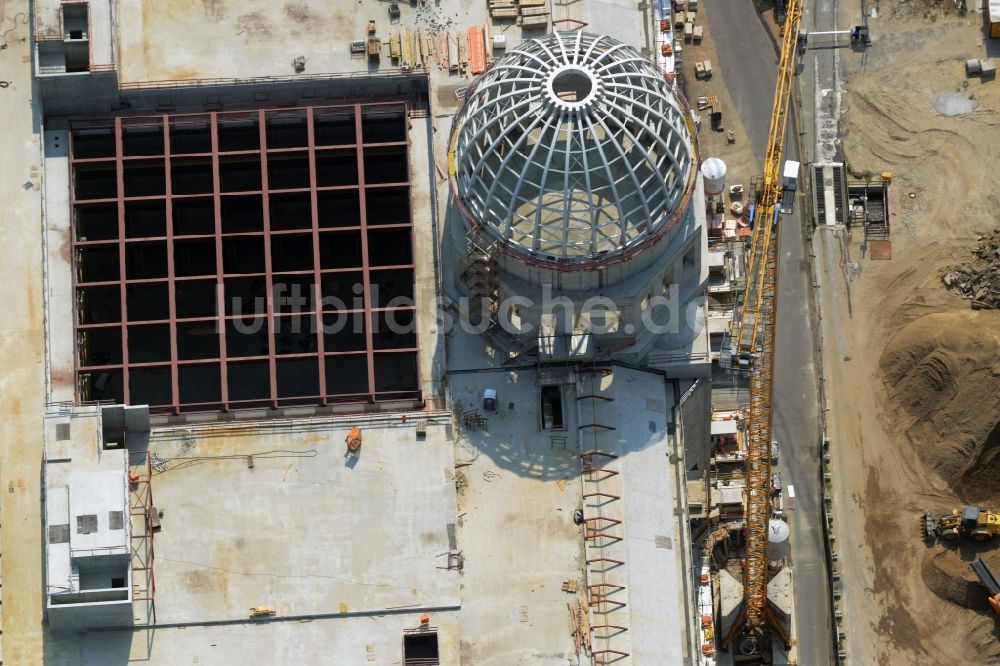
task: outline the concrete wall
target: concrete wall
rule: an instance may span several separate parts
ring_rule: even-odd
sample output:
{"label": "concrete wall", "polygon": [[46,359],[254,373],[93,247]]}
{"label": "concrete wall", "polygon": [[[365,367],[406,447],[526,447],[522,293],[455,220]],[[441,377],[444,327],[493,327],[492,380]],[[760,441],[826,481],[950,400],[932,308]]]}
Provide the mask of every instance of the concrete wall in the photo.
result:
{"label": "concrete wall", "polygon": [[[531,326],[524,334],[525,340],[533,341],[542,325],[547,295],[570,301],[573,311],[572,324],[566,325],[563,306],[555,308],[557,322],[552,333],[561,334],[586,330],[586,321],[580,318],[584,303],[595,297],[609,300],[618,311],[618,326],[596,338],[598,344],[612,344],[631,338],[635,342],[622,358],[631,362],[639,362],[654,348],[684,352],[694,344],[698,351],[708,352],[707,335],[698,330],[700,318],[694,327],[685,325],[685,311],[690,303],[704,305],[704,290],[708,274],[703,186],[699,175],[694,196],[686,214],[674,229],[634,258],[599,271],[569,272],[527,265],[516,257],[498,254],[496,272],[496,297],[499,304],[514,303],[520,323]],[[452,249],[460,267],[468,265],[465,223],[456,205],[452,204],[447,211]],[[451,284],[458,295],[468,295],[470,290],[459,267]],[[667,333],[645,326],[646,318],[657,324],[678,322],[677,331],[672,325]],[[655,305],[663,297],[672,305],[659,305],[650,313],[644,312],[651,300]],[[510,321],[510,306],[501,308],[497,318]],[[699,369],[694,376],[702,376],[706,371]],[[478,280],[481,273],[469,271]],[[597,309],[608,307],[602,304]]]}
{"label": "concrete wall", "polygon": [[[131,625],[133,621],[133,605],[131,599],[120,601],[70,604],[55,606],[49,605],[47,612],[49,628],[54,631],[76,631],[82,629],[94,627],[118,627]],[[91,593],[92,597],[97,597],[97,593]],[[128,593],[126,588],[123,592]]]}
{"label": "concrete wall", "polygon": [[420,75],[406,76],[393,74],[375,75],[370,77],[329,75],[312,77],[304,75],[292,79],[275,77],[268,78],[178,82],[174,86],[152,89],[120,89],[118,77],[113,73],[94,73],[81,75],[40,78],[46,124],[51,129],[57,129],[47,121],[54,116],[92,116],[105,117],[114,114],[203,111],[207,106],[214,110],[229,110],[247,108],[293,106],[303,101],[316,105],[342,103],[347,100],[360,101],[398,96],[403,97],[416,90],[426,90],[428,77]]}
{"label": "concrete wall", "polygon": [[687,391],[682,394],[678,411],[678,418],[685,454],[686,470],[690,471],[696,466],[700,472],[708,469],[711,454],[710,431],[711,407],[711,381],[699,378]]}
{"label": "concrete wall", "polygon": [[66,130],[48,130],[44,132],[43,211],[46,251],[44,268],[47,288],[45,292],[47,340],[46,348],[49,377],[47,396],[50,401],[72,401],[75,395],[75,345],[73,328],[74,317],[72,281],[72,243],[70,227],[68,139]]}

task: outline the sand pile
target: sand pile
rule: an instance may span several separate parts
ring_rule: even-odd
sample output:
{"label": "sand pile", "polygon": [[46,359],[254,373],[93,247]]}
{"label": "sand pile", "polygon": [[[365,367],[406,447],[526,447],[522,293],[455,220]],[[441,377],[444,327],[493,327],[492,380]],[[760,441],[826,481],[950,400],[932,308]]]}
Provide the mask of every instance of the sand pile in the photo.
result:
{"label": "sand pile", "polygon": [[[990,608],[987,599],[988,593],[979,583],[977,576],[970,568],[970,562],[963,561],[957,551],[946,550],[925,556],[921,566],[921,576],[928,589],[943,600],[968,608],[984,611]],[[997,562],[987,560],[992,568]]]}
{"label": "sand pile", "polygon": [[957,495],[966,502],[997,504],[1000,499],[1000,355],[1000,311],[965,311],[939,313],[923,316],[906,325],[892,337],[880,359],[880,367],[892,410],[887,416],[891,430],[904,433],[920,458],[949,484]]}

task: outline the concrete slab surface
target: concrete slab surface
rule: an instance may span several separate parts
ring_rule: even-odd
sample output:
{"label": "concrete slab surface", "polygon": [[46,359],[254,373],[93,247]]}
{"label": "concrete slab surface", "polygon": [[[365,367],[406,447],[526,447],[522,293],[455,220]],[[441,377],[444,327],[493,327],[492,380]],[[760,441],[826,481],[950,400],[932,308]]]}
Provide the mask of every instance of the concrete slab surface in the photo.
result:
{"label": "concrete slab surface", "polygon": [[[239,664],[296,664],[309,665],[323,663],[387,666],[402,663],[402,639],[404,632],[418,628],[419,616],[407,613],[359,618],[354,617],[264,622],[246,622],[217,626],[170,627],[129,631],[109,631],[93,632],[61,638],[57,646],[50,641],[45,660],[46,666],[124,666],[131,663],[220,665]],[[454,613],[432,613],[430,628],[437,631],[441,666],[458,666],[458,644],[453,638],[457,632]]]}
{"label": "concrete slab surface", "polygon": [[42,238],[38,114],[33,95],[29,28],[25,19],[31,12],[27,0],[13,0],[3,5],[3,40],[8,48],[0,52],[0,79],[10,83],[0,96],[0,138],[5,146],[0,191],[4,207],[3,218],[4,242],[0,248],[0,291],[5,322],[0,332],[0,394],[4,398],[3,417],[0,421],[0,487],[0,506],[3,597],[2,612],[3,662],[28,666],[41,663],[42,629],[42,557],[40,493],[40,475],[45,394],[44,333],[44,297],[42,267]]}
{"label": "concrete slab surface", "polygon": [[[388,45],[390,33],[398,33],[402,27],[450,30],[456,35],[472,25],[483,25],[487,4],[468,0],[449,0],[424,6],[400,1],[400,19],[390,24],[387,2],[298,1],[275,3],[264,0],[247,0],[237,3],[224,0],[175,0],[169,3],[153,3],[119,0],[116,7],[119,39],[121,80],[125,82],[294,75],[292,60],[300,55],[306,58],[305,73],[363,73],[385,71],[399,66],[391,61]],[[377,38],[384,43],[379,63],[369,63],[365,57],[351,56],[350,47],[353,40],[367,39],[368,20],[375,20]]]}
{"label": "concrete slab surface", "polygon": [[[465,559],[460,623],[462,638],[462,664],[503,665],[550,665],[575,663],[567,605],[574,597],[561,590],[562,581],[583,579],[583,551],[582,528],[574,524],[571,514],[580,506],[582,489],[574,437],[575,421],[566,433],[540,433],[535,371],[501,371],[450,376],[453,399],[464,409],[481,407],[483,387],[497,388],[501,409],[489,419],[488,432],[463,432],[456,445],[456,471],[461,473],[467,485],[459,495],[460,543]],[[563,438],[554,446],[551,436]]]}
{"label": "concrete slab surface", "polygon": [[371,612],[408,607],[423,608],[458,607],[458,572],[445,570],[450,528],[456,521],[451,445],[442,426],[429,426],[426,440],[417,441],[414,427],[365,429],[360,457],[345,459],[346,428],[315,432],[244,433],[226,436],[224,429],[192,441],[179,432],[152,435],[151,449],[164,464],[152,479],[153,504],[163,512],[162,531],[154,536],[157,623],[182,623],[245,619],[251,606],[269,605],[281,616]]}

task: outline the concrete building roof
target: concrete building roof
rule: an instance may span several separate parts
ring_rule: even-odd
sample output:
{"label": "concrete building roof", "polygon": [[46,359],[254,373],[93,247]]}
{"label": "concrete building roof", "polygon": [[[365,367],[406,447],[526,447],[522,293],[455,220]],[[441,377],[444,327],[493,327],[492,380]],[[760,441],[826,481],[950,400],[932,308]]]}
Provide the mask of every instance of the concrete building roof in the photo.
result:
{"label": "concrete building roof", "polygon": [[717,503],[722,504],[742,504],[744,500],[744,486],[740,485],[719,485],[716,489],[716,495]]}
{"label": "concrete building roof", "polygon": [[128,496],[127,450],[121,447],[107,448],[98,407],[54,408],[47,412],[45,425],[44,516],[46,592],[49,622],[53,629],[75,629],[91,626],[121,625],[131,622],[132,612],[131,550],[130,545],[132,526]]}
{"label": "concrete building roof", "polygon": [[734,419],[729,419],[727,420],[715,420],[711,421],[711,435],[718,435],[735,434],[738,430],[738,421]]}
{"label": "concrete building roof", "polygon": [[[484,663],[489,659],[560,665],[572,658],[562,581],[599,581],[587,568],[582,528],[571,521],[587,486],[579,471],[580,426],[586,415],[565,382],[566,431],[541,431],[535,371],[500,368],[490,383],[499,389],[500,411],[489,418],[489,431],[455,430],[449,413],[426,410],[427,436],[417,437],[413,415],[301,418],[317,410],[293,407],[269,420],[205,416],[213,423],[155,429],[148,449],[156,453],[152,482],[163,529],[156,534],[157,642],[135,641],[131,632],[94,632],[63,637],[46,645],[58,663],[106,663],[109,655],[154,663],[238,660],[271,663],[312,663],[321,653],[349,662],[400,663],[401,637],[417,630],[422,613],[430,613],[443,664]],[[365,35],[369,14],[343,8],[312,9],[307,3],[119,3],[91,0],[87,41],[92,66],[118,68],[90,93],[85,77],[48,79],[44,134],[45,208],[48,260],[50,400],[74,400],[71,262],[60,251],[70,239],[68,133],[48,117],[82,110],[105,114],[124,97],[152,105],[219,104],[214,94],[232,84],[233,108],[276,103],[278,88],[295,97],[369,97],[382,91],[367,75],[394,71],[387,56],[377,69],[351,55],[348,43]],[[686,525],[680,509],[687,487],[672,426],[673,394],[661,375],[616,367],[605,390],[615,397],[607,421],[616,428],[604,444],[618,455],[621,537],[606,553],[628,563],[614,573],[625,588],[627,635],[619,640],[636,662],[679,663],[686,651],[689,608]],[[73,551],[120,550],[134,527],[129,516],[128,454],[122,449],[102,449],[99,411],[57,407],[46,416],[46,525],[69,525],[68,544],[47,544],[48,585],[74,576]],[[437,326],[435,290],[442,233],[434,192],[435,150],[441,167],[440,121],[411,119],[414,233],[418,257],[417,296],[428,329]],[[649,55],[656,41],[644,28],[652,8],[626,0],[597,0],[561,6],[559,18],[585,22]],[[401,3],[403,24],[455,21],[452,36],[486,20],[487,5]],[[432,378],[444,365],[443,337],[422,329],[421,382],[429,401],[443,394]],[[480,369],[494,364],[479,336],[456,336],[448,353],[451,367]],[[63,3],[38,0],[35,26],[54,43],[64,36]],[[445,114],[469,78],[435,73],[429,95]],[[472,373],[448,379],[458,405],[480,403],[483,375]],[[662,362],[680,373],[709,343],[701,332],[685,351]],[[365,432],[361,458],[344,459],[343,440],[352,424]],[[219,78],[218,87],[136,91],[147,82],[180,83]],[[273,605],[275,617],[248,631],[248,608]],[[304,55],[309,86],[292,77],[291,59]],[[96,516],[96,530],[75,535],[77,516]],[[253,76],[291,79],[268,88],[246,83]],[[401,29],[375,16],[381,41]],[[124,512],[124,530],[112,529],[113,504]],[[520,26],[504,28],[511,48],[521,41]],[[135,616],[148,622],[150,605],[135,601]],[[344,76],[346,83],[324,87],[325,74]],[[704,266],[694,266],[692,283],[699,284]]]}

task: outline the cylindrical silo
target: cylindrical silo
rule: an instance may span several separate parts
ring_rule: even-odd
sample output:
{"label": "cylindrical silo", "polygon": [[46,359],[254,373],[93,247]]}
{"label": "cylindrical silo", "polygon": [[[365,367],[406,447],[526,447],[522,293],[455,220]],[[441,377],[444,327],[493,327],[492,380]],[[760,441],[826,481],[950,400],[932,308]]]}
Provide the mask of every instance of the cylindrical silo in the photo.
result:
{"label": "cylindrical silo", "polygon": [[720,195],[725,187],[725,179],[727,168],[724,161],[716,157],[712,157],[705,160],[701,167],[701,171],[704,179],[704,188],[706,196]]}
{"label": "cylindrical silo", "polygon": [[789,527],[787,523],[779,519],[771,519],[769,522],[768,539],[768,561],[774,561],[781,560],[785,558],[788,549]]}

